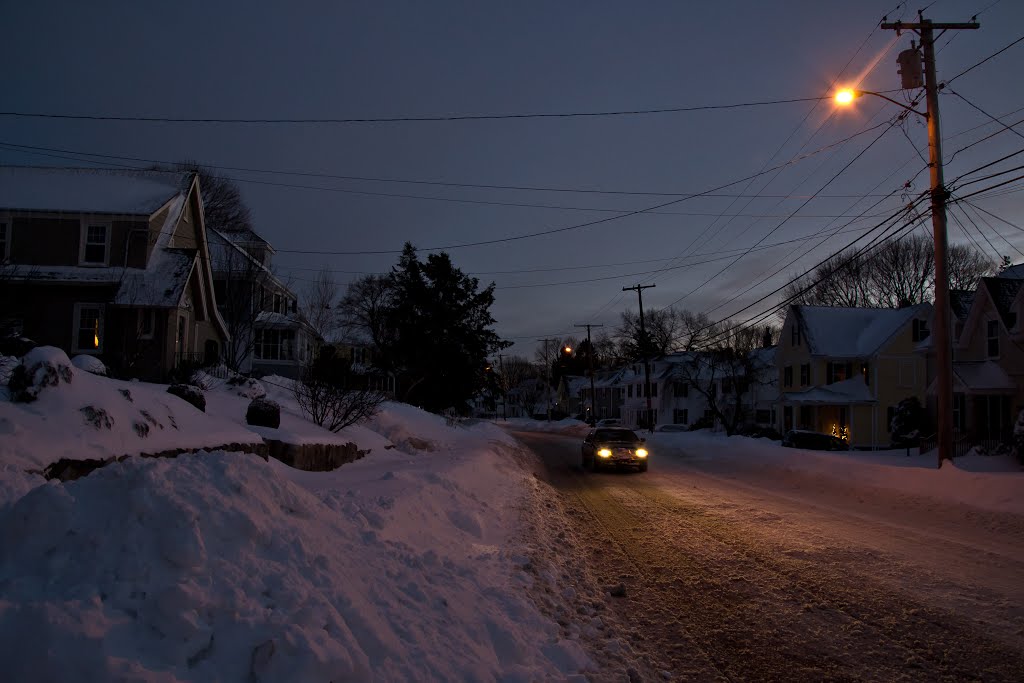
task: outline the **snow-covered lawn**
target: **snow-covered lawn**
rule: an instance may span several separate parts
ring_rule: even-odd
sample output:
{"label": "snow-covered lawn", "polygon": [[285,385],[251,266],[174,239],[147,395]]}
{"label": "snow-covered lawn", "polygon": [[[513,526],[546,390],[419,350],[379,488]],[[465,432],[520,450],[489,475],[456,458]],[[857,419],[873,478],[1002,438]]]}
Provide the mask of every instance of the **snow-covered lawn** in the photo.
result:
{"label": "snow-covered lawn", "polygon": [[[64,484],[24,472],[62,457],[107,457],[188,443],[180,436],[238,442],[255,433],[243,423],[247,398],[219,385],[208,390],[205,414],[156,386],[95,376],[74,367],[69,380],[43,389],[32,404],[0,400],[0,676],[4,681],[546,681],[603,680],[579,636],[597,613],[573,591],[559,588],[565,547],[545,533],[527,534],[526,524],[545,529],[554,509],[523,462],[524,454],[504,431],[487,422],[450,427],[441,418],[401,404],[388,403],[374,419],[339,436],[371,452],[368,457],[329,473],[304,472],[248,454],[217,452],[158,459],[130,457]],[[294,413],[283,379],[268,395],[283,404],[281,432],[306,439],[318,429]],[[97,428],[84,422],[80,408],[86,404],[102,409],[113,424]],[[145,410],[161,423],[142,438],[133,427]]]}
{"label": "snow-covered lawn", "polygon": [[[958,458],[938,469],[935,453],[907,455],[905,450],[832,452],[785,448],[775,441],[737,436],[727,437],[723,434],[703,430],[695,432],[658,432],[644,435],[651,444],[655,458],[673,458],[699,469],[723,474],[768,467],[776,473],[789,471],[806,473],[838,480],[854,487],[880,488],[998,511],[1024,515],[1024,471],[1015,459],[1008,455],[969,455]],[[656,470],[656,460],[652,460],[652,470]]]}

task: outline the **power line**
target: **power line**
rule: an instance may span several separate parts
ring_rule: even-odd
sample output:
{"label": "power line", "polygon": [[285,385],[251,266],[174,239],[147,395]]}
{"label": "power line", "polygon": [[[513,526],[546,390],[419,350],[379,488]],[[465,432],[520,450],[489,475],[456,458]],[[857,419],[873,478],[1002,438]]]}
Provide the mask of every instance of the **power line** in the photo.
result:
{"label": "power line", "polygon": [[460,114],[381,117],[324,118],[237,118],[215,117],[178,117],[96,114],[73,114],[48,112],[0,111],[0,117],[31,118],[69,120],[135,122],[154,123],[247,124],[358,124],[469,121],[525,119],[616,117],[735,109],[825,100],[830,99],[830,95],[823,96],[751,101],[734,103],[684,106],[643,109],[630,109],[601,111],[539,112],[495,114]]}
{"label": "power line", "polygon": [[944,82],[947,86],[957,79],[989,61],[1024,40],[1024,35],[1021,36],[1009,44],[959,73]]}
{"label": "power line", "polygon": [[995,122],[1001,125],[1006,130],[1024,139],[1024,134],[1007,125],[963,96],[949,88],[946,90],[957,97],[976,110]]}

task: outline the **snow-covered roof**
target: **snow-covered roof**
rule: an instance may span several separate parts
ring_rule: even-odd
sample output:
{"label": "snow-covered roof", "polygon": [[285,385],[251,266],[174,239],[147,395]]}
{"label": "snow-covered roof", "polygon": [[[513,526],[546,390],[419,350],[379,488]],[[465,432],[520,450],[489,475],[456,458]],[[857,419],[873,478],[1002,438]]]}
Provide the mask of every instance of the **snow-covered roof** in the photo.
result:
{"label": "snow-covered roof", "polygon": [[580,376],[569,376],[567,375],[562,378],[567,394],[571,396],[577,395],[581,390],[590,386],[590,380],[588,377]]}
{"label": "snow-covered roof", "polygon": [[[953,379],[954,391],[965,393],[1016,392],[1016,383],[997,362],[986,360],[984,361],[959,361],[953,363]],[[928,388],[929,393],[935,393],[936,380]]]}
{"label": "snow-covered roof", "polygon": [[1017,279],[1024,279],[1024,263],[1008,267],[998,274],[998,277],[1002,278]]}
{"label": "snow-covered roof", "polygon": [[275,276],[272,271],[247,252],[240,242],[233,239],[241,233],[223,231],[212,228],[207,228],[207,241],[210,254],[211,267],[215,275],[227,271],[242,275],[250,274],[254,279],[257,275],[274,283],[283,290],[291,293],[290,289]]}
{"label": "snow-covered roof", "polygon": [[980,285],[986,289],[994,306],[1008,329],[1014,326],[1013,321],[1010,320],[1011,308],[1024,283],[1022,279],[994,277],[981,278]]}
{"label": "snow-covered roof", "polygon": [[821,387],[812,387],[804,391],[796,392],[784,392],[782,400],[785,402],[801,404],[848,404],[871,403],[875,402],[869,388],[859,376]]}
{"label": "snow-covered roof", "polygon": [[951,310],[955,317],[960,321],[964,321],[968,316],[975,297],[975,291],[971,290],[950,290],[949,293]]}
{"label": "snow-covered roof", "polygon": [[146,269],[129,269],[113,302],[117,305],[154,307],[175,307],[179,305],[196,262],[196,251],[189,249],[167,249],[158,252],[154,249],[154,256]]}
{"label": "snow-covered roof", "polygon": [[186,188],[191,173],[179,172],[14,166],[0,166],[0,210],[122,214],[150,216]]}
{"label": "snow-covered roof", "polygon": [[924,303],[899,309],[881,309],[846,307],[831,307],[798,305],[792,307],[792,312],[798,316],[812,355],[817,355],[844,358],[860,358],[873,355],[914,317],[928,318],[932,305]]}
{"label": "snow-covered roof", "polygon": [[262,311],[257,316],[255,322],[259,327],[295,327],[300,326],[304,323],[299,317],[289,314],[270,311]]}

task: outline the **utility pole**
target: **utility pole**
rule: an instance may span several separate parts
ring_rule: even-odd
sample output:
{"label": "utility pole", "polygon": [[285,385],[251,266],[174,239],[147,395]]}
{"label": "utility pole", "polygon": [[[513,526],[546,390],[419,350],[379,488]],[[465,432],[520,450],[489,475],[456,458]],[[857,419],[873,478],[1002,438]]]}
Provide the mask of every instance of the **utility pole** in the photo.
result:
{"label": "utility pole", "polygon": [[645,328],[642,298],[642,290],[656,287],[656,284],[646,285],[642,285],[638,284],[632,287],[623,287],[621,291],[636,291],[638,295],[640,331],[642,350],[644,357],[645,390],[646,404],[646,418],[649,423],[649,430],[653,432],[653,427],[650,378],[650,370],[648,354],[649,346]]}
{"label": "utility pole", "polygon": [[544,343],[544,360],[546,368],[547,408],[547,421],[551,422],[551,414],[552,410],[551,401],[551,362],[548,357],[548,344],[559,340],[552,338],[546,338],[537,340]]}
{"label": "utility pole", "polygon": [[603,327],[603,324],[575,324],[574,327],[586,327],[587,331],[588,353],[588,361],[591,389],[591,421],[593,424],[596,420],[596,401],[595,384],[593,360],[594,358],[594,348],[591,339],[591,327]]}
{"label": "utility pole", "polygon": [[[923,55],[927,110],[927,125],[929,144],[930,188],[935,259],[935,289],[934,293],[935,327],[933,341],[936,352],[937,384],[937,439],[938,465],[941,469],[943,460],[953,460],[953,413],[952,358],[947,247],[946,204],[949,194],[944,185],[942,161],[938,95],[942,85],[938,83],[935,66],[934,31],[979,29],[980,25],[975,21],[964,23],[937,23],[924,19],[919,10],[919,21],[914,23],[882,23],[880,28],[896,30],[898,37],[903,30],[914,31],[920,36]],[[914,82],[908,82],[907,66],[900,55],[903,67],[904,87],[914,87]]]}

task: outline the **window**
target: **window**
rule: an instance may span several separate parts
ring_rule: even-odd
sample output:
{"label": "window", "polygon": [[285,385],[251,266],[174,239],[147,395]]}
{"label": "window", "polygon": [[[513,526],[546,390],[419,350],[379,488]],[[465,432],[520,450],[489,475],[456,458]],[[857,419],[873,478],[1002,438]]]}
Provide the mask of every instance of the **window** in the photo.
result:
{"label": "window", "polygon": [[274,294],[273,305],[273,311],[276,313],[283,313],[282,306],[282,296],[279,294]]}
{"label": "window", "polygon": [[794,321],[790,331],[791,333],[791,346],[800,346],[802,342],[802,335],[801,330],[798,323]]}
{"label": "window", "polygon": [[138,309],[138,335],[139,339],[153,339],[154,335],[155,319],[155,311],[152,309]]}
{"label": "window", "polygon": [[990,320],[986,322],[987,342],[987,355],[990,357],[995,357],[999,355],[999,324],[997,320]]}
{"label": "window", "polygon": [[105,223],[87,222],[83,226],[82,245],[80,260],[81,264],[88,265],[106,265],[108,260],[110,237],[110,225]]}
{"label": "window", "polygon": [[677,409],[673,410],[673,424],[688,424],[688,409],[684,408],[685,409]]}
{"label": "window", "polygon": [[812,417],[812,410],[810,406],[800,406],[799,414],[800,420],[799,428],[810,428],[813,426]]}
{"label": "window", "polygon": [[636,396],[641,398],[644,394],[643,393],[643,387],[644,387],[643,383],[638,383],[636,386]]}
{"label": "window", "polygon": [[257,330],[254,354],[257,359],[264,360],[287,361],[294,360],[294,330]]}
{"label": "window", "polygon": [[793,383],[793,367],[788,365],[784,367],[784,377],[783,381],[784,387],[792,387]]}
{"label": "window", "polygon": [[652,383],[651,386],[651,397],[657,397],[658,393],[658,387],[657,383]]}
{"label": "window", "polygon": [[870,368],[869,363],[865,362],[861,364],[860,371],[866,385],[870,386]]}
{"label": "window", "polygon": [[953,394],[953,427],[955,431],[962,432],[966,430],[966,424],[965,395],[958,392]]}
{"label": "window", "polygon": [[[1006,326],[1009,331],[1015,328],[1017,324],[1017,312],[1008,312],[1006,315]],[[1,250],[0,254],[2,254]]]}
{"label": "window", "polygon": [[103,312],[102,305],[96,304],[74,304],[74,328],[73,351],[88,353],[97,353],[102,351],[103,331]]}
{"label": "window", "polygon": [[627,397],[632,399],[633,395],[633,386],[634,385],[631,384],[627,385]]}
{"label": "window", "polygon": [[10,225],[6,222],[0,222],[0,263],[9,259],[10,233]]}
{"label": "window", "polygon": [[826,372],[826,384],[831,384],[852,378],[852,363],[848,362],[828,362]]}
{"label": "window", "polygon": [[912,325],[912,341],[917,342],[924,340],[929,336],[930,332],[928,329],[928,324],[926,320],[914,319]]}
{"label": "window", "polygon": [[673,383],[673,392],[676,398],[683,398],[688,397],[688,383],[677,381]]}
{"label": "window", "polygon": [[773,422],[771,418],[771,411],[767,409],[757,409],[755,412],[755,422],[761,424],[768,424]]}
{"label": "window", "polygon": [[810,377],[810,363],[806,364],[802,364],[800,367],[800,386],[808,386],[811,384]]}

